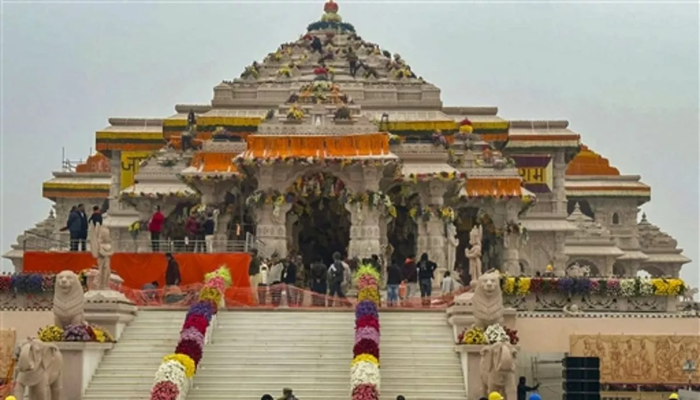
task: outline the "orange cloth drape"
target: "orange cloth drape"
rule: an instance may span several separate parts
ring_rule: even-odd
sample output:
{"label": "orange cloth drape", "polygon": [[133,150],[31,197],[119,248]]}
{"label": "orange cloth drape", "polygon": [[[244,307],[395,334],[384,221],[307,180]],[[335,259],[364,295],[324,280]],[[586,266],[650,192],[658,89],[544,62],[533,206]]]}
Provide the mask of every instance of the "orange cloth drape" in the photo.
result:
{"label": "orange cloth drape", "polygon": [[467,194],[472,197],[488,197],[519,196],[522,194],[521,185],[521,180],[518,178],[485,178],[480,179],[467,179],[466,186]]}
{"label": "orange cloth drape", "polygon": [[[205,273],[211,272],[226,264],[231,273],[232,285],[227,293],[226,297],[243,304],[250,304],[252,299],[243,288],[249,288],[248,267],[250,260],[250,255],[245,253],[223,253],[207,254],[179,253],[174,256],[179,265],[182,280],[181,285],[189,285],[203,282]],[[111,269],[124,280],[124,286],[134,289],[141,289],[145,284],[156,281],[163,287],[167,262],[163,253],[115,253],[111,260]],[[64,270],[70,270],[76,273],[84,269],[88,269],[96,265],[96,261],[89,252],[60,253],[35,252],[24,252],[23,273],[58,273]]]}
{"label": "orange cloth drape", "polygon": [[375,133],[363,135],[321,136],[275,136],[251,135],[247,137],[248,156],[258,158],[313,157],[317,158],[336,157],[351,157],[389,154],[389,136],[385,133]]}
{"label": "orange cloth drape", "polygon": [[198,168],[203,165],[202,172],[237,172],[237,169],[233,161],[233,160],[236,155],[235,153],[213,152],[198,151],[193,157],[189,165]]}

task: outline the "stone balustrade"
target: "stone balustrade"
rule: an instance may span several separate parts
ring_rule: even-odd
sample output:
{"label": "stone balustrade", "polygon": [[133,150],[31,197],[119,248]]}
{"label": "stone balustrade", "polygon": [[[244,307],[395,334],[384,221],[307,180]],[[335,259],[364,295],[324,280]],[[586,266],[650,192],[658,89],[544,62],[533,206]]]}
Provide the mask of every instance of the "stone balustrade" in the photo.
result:
{"label": "stone balustrade", "polygon": [[504,295],[504,304],[519,311],[562,311],[565,307],[575,305],[580,312],[677,312],[679,300],[677,296],[637,296],[633,297],[617,296],[610,296],[603,294],[570,295],[563,293],[531,293],[524,296],[516,295]]}
{"label": "stone balustrade", "polygon": [[16,294],[12,292],[0,292],[0,310],[51,310],[53,307],[53,291],[45,291],[45,292],[33,294]]}

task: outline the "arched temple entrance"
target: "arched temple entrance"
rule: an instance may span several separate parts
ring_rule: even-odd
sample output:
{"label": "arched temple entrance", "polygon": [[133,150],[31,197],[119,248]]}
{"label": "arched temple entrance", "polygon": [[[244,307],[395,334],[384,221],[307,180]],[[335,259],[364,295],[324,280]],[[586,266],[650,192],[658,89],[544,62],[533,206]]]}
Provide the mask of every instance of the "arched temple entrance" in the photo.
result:
{"label": "arched temple entrance", "polygon": [[417,237],[418,231],[415,219],[416,210],[420,204],[420,200],[417,193],[413,193],[408,190],[406,185],[399,185],[389,190],[388,194],[391,198],[397,212],[396,216],[389,224],[387,230],[388,242],[394,250],[390,260],[401,266],[407,258],[416,256],[417,246]]}
{"label": "arched temple entrance", "polygon": [[350,236],[350,214],[345,207],[345,202],[347,191],[343,182],[330,173],[321,172],[305,175],[297,179],[286,192],[292,206],[287,216],[292,231],[288,233],[290,241],[290,250],[301,255],[305,266],[320,259],[327,264],[331,264],[333,253],[339,252],[346,257]]}

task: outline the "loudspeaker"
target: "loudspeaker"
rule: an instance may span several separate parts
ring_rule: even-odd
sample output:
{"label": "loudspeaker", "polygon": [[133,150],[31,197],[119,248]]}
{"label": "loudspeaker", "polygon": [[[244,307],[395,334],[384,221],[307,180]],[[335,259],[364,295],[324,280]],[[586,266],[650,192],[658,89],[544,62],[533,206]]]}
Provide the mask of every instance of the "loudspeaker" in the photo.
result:
{"label": "loudspeaker", "polygon": [[564,392],[562,400],[601,400],[600,390],[601,392],[600,375],[600,361],[598,357],[566,357],[563,361],[563,370],[562,375],[563,379],[562,388]]}

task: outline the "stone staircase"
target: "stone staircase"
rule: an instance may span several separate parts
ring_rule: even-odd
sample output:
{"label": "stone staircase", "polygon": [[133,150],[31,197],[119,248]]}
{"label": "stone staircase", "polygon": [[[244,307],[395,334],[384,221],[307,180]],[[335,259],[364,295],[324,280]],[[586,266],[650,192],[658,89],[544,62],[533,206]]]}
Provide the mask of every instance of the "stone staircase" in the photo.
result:
{"label": "stone staircase", "polygon": [[381,386],[381,398],[394,400],[400,394],[411,400],[466,400],[465,386],[458,353],[454,353],[454,342],[452,328],[448,323],[445,312],[380,312],[381,341],[380,348]]}
{"label": "stone staircase", "polygon": [[137,316],[125,330],[116,346],[104,356],[95,373],[84,395],[81,400],[148,400],[156,371],[164,356],[173,352],[177,344],[186,312],[178,311],[140,310]]}
{"label": "stone staircase", "polygon": [[269,393],[276,398],[281,396],[283,387],[290,387],[299,398],[305,400],[341,400],[350,398],[349,374],[354,340],[354,313],[342,311],[335,312],[313,311],[222,311],[218,315],[217,325],[214,331],[211,344],[207,345],[194,382],[194,386],[187,396],[187,400],[242,400],[260,399],[263,394]]}

